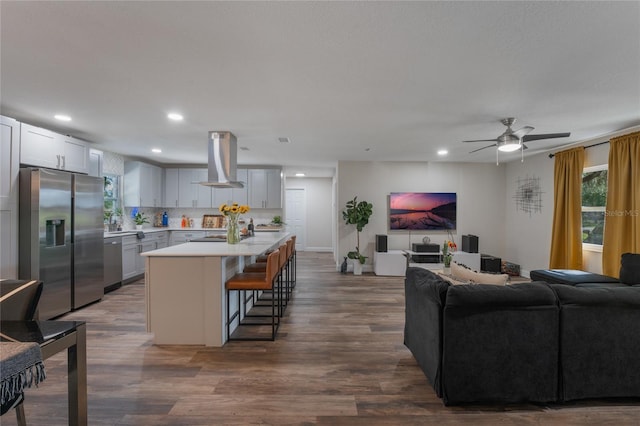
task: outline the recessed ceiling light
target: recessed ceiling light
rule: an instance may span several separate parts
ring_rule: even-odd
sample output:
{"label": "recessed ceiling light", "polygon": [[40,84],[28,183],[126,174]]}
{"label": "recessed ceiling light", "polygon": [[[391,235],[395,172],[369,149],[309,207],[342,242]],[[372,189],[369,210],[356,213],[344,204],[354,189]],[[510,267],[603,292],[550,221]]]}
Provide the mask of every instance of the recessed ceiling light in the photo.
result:
{"label": "recessed ceiling light", "polygon": [[166,116],[170,119],[176,121],[181,121],[183,120],[183,116],[181,114],[175,113],[170,113]]}
{"label": "recessed ceiling light", "polygon": [[241,146],[240,149],[242,151],[249,151],[249,148],[245,146]]}
{"label": "recessed ceiling light", "polygon": [[365,148],[365,152],[369,152],[371,149],[372,148]]}
{"label": "recessed ceiling light", "polygon": [[157,148],[153,148],[150,150],[154,153],[161,153],[162,151],[161,149]]}
{"label": "recessed ceiling light", "polygon": [[289,138],[285,137],[279,137],[278,140],[280,143],[291,143],[291,140]]}
{"label": "recessed ceiling light", "polygon": [[298,177],[304,177],[305,175],[305,173],[296,173],[295,176]]}
{"label": "recessed ceiling light", "polygon": [[448,154],[448,150],[444,149],[440,149],[442,150],[438,150],[437,153],[439,156],[443,156]]}
{"label": "recessed ceiling light", "polygon": [[57,114],[53,117],[56,119],[62,121],[67,121],[67,122],[72,120],[73,119],[69,116],[64,114]]}

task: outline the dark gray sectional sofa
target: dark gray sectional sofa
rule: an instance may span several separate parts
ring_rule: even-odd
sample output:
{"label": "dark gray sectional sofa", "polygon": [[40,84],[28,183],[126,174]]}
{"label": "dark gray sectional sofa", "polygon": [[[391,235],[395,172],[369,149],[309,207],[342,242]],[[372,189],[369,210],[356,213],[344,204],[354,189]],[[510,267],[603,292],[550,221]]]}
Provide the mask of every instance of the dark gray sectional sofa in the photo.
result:
{"label": "dark gray sectional sofa", "polygon": [[579,288],[566,285],[537,282],[500,286],[479,284],[473,285],[452,285],[432,272],[421,268],[407,268],[405,284],[406,313],[404,343],[411,351],[436,392],[446,405],[472,403],[559,402],[587,398],[624,397],[640,397],[640,334],[637,326],[640,322],[640,287]]}

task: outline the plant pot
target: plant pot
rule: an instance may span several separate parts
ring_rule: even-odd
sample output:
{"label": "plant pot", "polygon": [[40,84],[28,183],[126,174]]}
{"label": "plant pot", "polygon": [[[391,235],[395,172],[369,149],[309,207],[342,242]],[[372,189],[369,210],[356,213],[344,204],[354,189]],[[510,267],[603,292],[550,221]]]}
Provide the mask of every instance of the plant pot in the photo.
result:
{"label": "plant pot", "polygon": [[140,231],[141,229],[142,231],[143,226],[144,225],[136,225],[136,230]]}
{"label": "plant pot", "polygon": [[452,268],[444,266],[446,267],[443,268],[443,274],[448,275],[452,274],[451,273],[451,269]]}
{"label": "plant pot", "polygon": [[362,272],[363,266],[360,262],[359,260],[354,260],[353,263],[353,269],[354,275],[362,275]]}

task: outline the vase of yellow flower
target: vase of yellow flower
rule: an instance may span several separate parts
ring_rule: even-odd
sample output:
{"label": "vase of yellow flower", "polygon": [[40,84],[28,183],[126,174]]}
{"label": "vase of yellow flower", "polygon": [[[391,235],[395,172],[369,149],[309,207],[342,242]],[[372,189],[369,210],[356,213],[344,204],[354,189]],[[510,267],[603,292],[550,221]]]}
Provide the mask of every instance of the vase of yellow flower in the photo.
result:
{"label": "vase of yellow flower", "polygon": [[240,205],[237,203],[233,203],[230,205],[224,203],[220,205],[219,210],[226,218],[227,242],[229,244],[236,244],[240,242],[240,230],[238,222],[239,216],[248,212],[250,209],[248,205]]}

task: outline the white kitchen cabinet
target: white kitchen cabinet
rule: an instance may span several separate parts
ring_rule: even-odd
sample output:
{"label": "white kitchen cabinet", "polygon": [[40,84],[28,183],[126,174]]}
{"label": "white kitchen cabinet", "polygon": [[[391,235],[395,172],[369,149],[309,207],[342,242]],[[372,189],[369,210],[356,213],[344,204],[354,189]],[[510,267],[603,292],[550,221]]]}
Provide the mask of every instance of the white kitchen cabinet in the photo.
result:
{"label": "white kitchen cabinet", "polygon": [[168,246],[168,237],[169,231],[160,231],[158,232],[149,232],[144,234],[146,238],[140,239],[135,235],[124,236],[122,240],[122,254],[123,280],[134,278],[144,274],[145,272],[145,258],[140,254],[145,252]]}
{"label": "white kitchen cabinet", "polygon": [[88,173],[90,176],[103,177],[103,151],[98,150],[94,149],[89,149],[89,169]]}
{"label": "white kitchen cabinet", "polygon": [[191,231],[187,230],[183,231],[175,231],[171,230],[169,238],[169,245],[171,246],[185,243],[191,241],[192,239],[205,237],[206,233],[205,231]]}
{"label": "white kitchen cabinet", "polygon": [[139,246],[139,251],[136,257],[136,269],[137,275],[143,275],[145,272],[145,257],[141,256],[141,253],[154,250],[156,249],[156,240],[148,240],[144,239],[139,243],[138,248]]}
{"label": "white kitchen cabinet", "polygon": [[137,237],[135,235],[131,236],[124,236],[122,239],[122,281],[138,276],[138,268],[139,246]]}
{"label": "white kitchen cabinet", "polygon": [[0,277],[7,279],[18,279],[18,273],[18,198],[19,151],[20,123],[13,119],[0,116]]}
{"label": "white kitchen cabinet", "polygon": [[201,185],[199,182],[207,181],[208,175],[207,169],[202,169],[180,168],[179,174],[178,207],[195,208],[211,208],[212,204],[212,196],[211,187]]}
{"label": "white kitchen cabinet", "polygon": [[248,169],[248,190],[249,206],[252,208],[282,208],[282,181],[280,168],[273,168],[271,169]]}
{"label": "white kitchen cabinet", "polygon": [[236,178],[238,181],[243,182],[243,188],[213,188],[213,207],[217,209],[221,204],[226,203],[226,204],[236,202],[241,205],[248,205],[248,169],[237,169]]}
{"label": "white kitchen cabinet", "polygon": [[138,161],[131,162],[125,162],[124,189],[124,203],[126,207],[162,207],[162,168]]}
{"label": "white kitchen cabinet", "polygon": [[179,207],[179,168],[168,168],[164,170],[164,199],[163,206],[170,208]]}
{"label": "white kitchen cabinet", "polygon": [[81,173],[89,173],[89,148],[87,144],[81,140],[23,123],[21,123],[20,139],[20,163],[27,165],[43,167]]}

